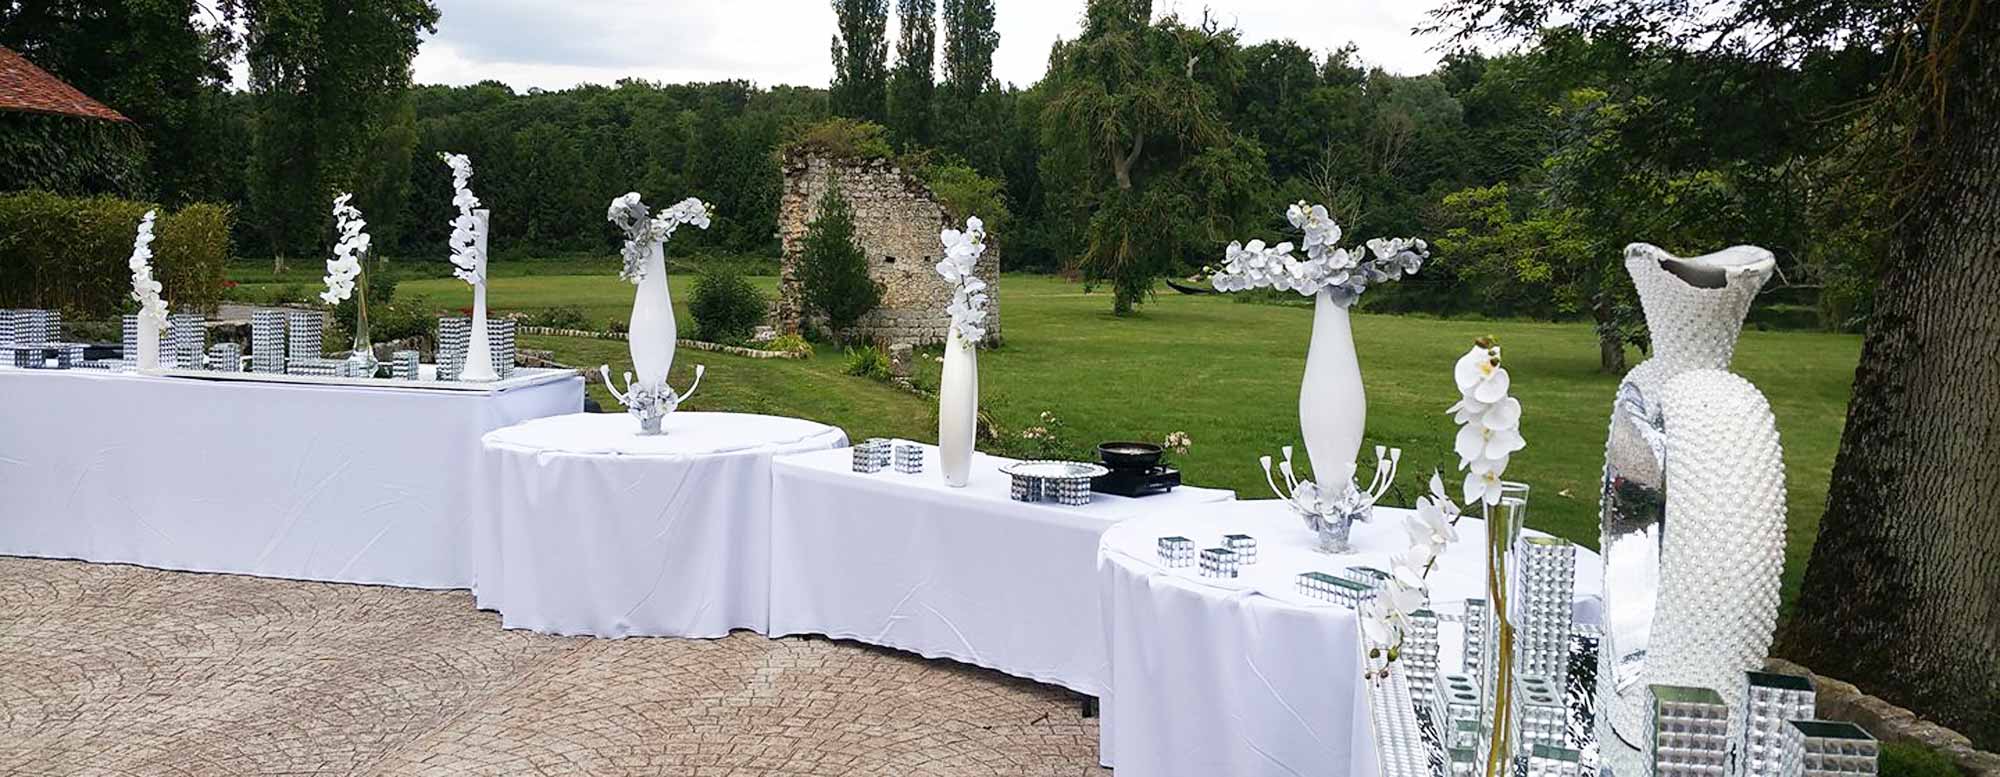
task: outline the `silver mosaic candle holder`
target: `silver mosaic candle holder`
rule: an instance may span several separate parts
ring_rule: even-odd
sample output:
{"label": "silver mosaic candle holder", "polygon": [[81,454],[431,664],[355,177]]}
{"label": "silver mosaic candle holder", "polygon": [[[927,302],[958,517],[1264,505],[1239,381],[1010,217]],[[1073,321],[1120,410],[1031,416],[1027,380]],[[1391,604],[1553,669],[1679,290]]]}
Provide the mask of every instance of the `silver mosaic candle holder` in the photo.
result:
{"label": "silver mosaic candle holder", "polygon": [[1520,676],[1565,677],[1568,670],[1570,637],[1573,627],[1574,582],[1577,546],[1567,540],[1539,536],[1520,539],[1515,548],[1521,560],[1517,590],[1522,591],[1520,608],[1517,612],[1516,671]]}
{"label": "silver mosaic candle holder", "polygon": [[[1483,731],[1480,720],[1482,712],[1480,693],[1474,676],[1458,673],[1438,675],[1440,695],[1436,708],[1440,720],[1450,725],[1442,727],[1455,738],[1447,745],[1477,747]],[[1459,739],[1468,738],[1470,742],[1460,742]]]}
{"label": "silver mosaic candle holder", "polygon": [[924,450],[920,445],[905,442],[894,444],[894,467],[897,472],[905,474],[917,474],[923,472]]}
{"label": "silver mosaic candle holder", "polygon": [[287,334],[286,363],[288,370],[293,361],[299,359],[319,360],[323,358],[324,319],[321,314],[315,311],[286,311],[286,330]]}
{"label": "silver mosaic candle holder", "polygon": [[415,350],[400,350],[393,353],[390,365],[390,371],[392,379],[408,381],[418,380],[420,375],[419,352]]}
{"label": "silver mosaic candle holder", "polygon": [[851,448],[852,468],[855,473],[873,474],[883,470],[887,462],[886,452],[890,445],[890,441],[883,438],[870,438]]}
{"label": "silver mosaic candle holder", "polygon": [[16,311],[12,309],[0,309],[0,349],[11,349],[15,342],[15,327]]}
{"label": "silver mosaic candle holder", "polygon": [[1296,582],[1297,590],[1306,597],[1339,604],[1358,610],[1362,605],[1374,599],[1376,594],[1375,590],[1345,578],[1338,577],[1322,572],[1313,571],[1299,574]]}
{"label": "silver mosaic candle holder", "polygon": [[1461,668],[1464,674],[1476,677],[1482,676],[1481,668],[1485,639],[1485,626],[1487,604],[1484,599],[1469,599],[1464,602],[1463,617],[1464,629]]}
{"label": "silver mosaic candle holder", "polygon": [[1563,696],[1549,676],[1525,675],[1517,678],[1517,686],[1512,696],[1512,716],[1515,732],[1515,740],[1524,753],[1535,744],[1562,746],[1567,744],[1568,711]]}
{"label": "silver mosaic candle holder", "polygon": [[490,354],[496,373],[503,379],[510,377],[515,373],[517,357],[516,340],[516,322],[511,319],[488,319],[488,330]]}
{"label": "silver mosaic candle holder", "polygon": [[1348,566],[1340,575],[1344,578],[1378,591],[1386,588],[1391,575],[1384,571],[1363,565]]}
{"label": "silver mosaic candle holder", "polygon": [[206,334],[202,316],[192,313],[171,313],[168,318],[168,330],[163,340],[163,361],[175,368],[187,370],[198,370],[206,368],[204,356],[207,347]]}
{"label": "silver mosaic candle holder", "polygon": [[1440,620],[1436,613],[1427,609],[1420,609],[1410,615],[1399,660],[1405,664],[1411,677],[1409,684],[1413,701],[1424,704],[1434,704],[1438,691],[1439,658],[1441,649],[1439,625]]}
{"label": "silver mosaic candle holder", "polygon": [[1234,552],[1240,564],[1245,565],[1254,565],[1257,560],[1257,543],[1254,537],[1246,534],[1228,534],[1223,537],[1223,546]]}
{"label": "silver mosaic candle holder", "polygon": [[1740,774],[1749,777],[1780,773],[1787,747],[1788,725],[1793,720],[1816,720],[1816,694],[1808,677],[1757,671],[1745,672],[1743,733],[1736,748]]}
{"label": "silver mosaic candle holder", "polygon": [[1652,700],[1652,729],[1646,745],[1653,774],[1663,777],[1670,775],[1689,777],[1724,777],[1728,764],[1729,736],[1729,708],[1720,695],[1712,689],[1678,686],[1652,685],[1648,687]]}
{"label": "silver mosaic candle holder", "polygon": [[47,362],[44,349],[39,346],[28,346],[17,344],[11,350],[12,366],[21,369],[43,369],[47,367]]}
{"label": "silver mosaic candle holder", "polygon": [[1788,722],[1786,729],[1785,760],[1779,774],[1791,777],[1871,777],[1879,772],[1879,742],[1854,723],[1811,720]]}
{"label": "silver mosaic candle holder", "polygon": [[1582,777],[1581,755],[1579,751],[1558,745],[1536,744],[1528,749],[1528,777]]}
{"label": "silver mosaic candle holder", "polygon": [[346,361],[319,357],[298,357],[288,359],[285,370],[288,374],[312,377],[341,377]]}
{"label": "silver mosaic candle holder", "polygon": [[211,345],[207,350],[206,368],[213,371],[232,372],[240,372],[242,368],[241,345],[234,342],[223,342]]}
{"label": "silver mosaic candle holder", "polygon": [[438,372],[438,381],[456,381],[463,369],[470,339],[470,319],[462,317],[439,318],[435,356]]}
{"label": "silver mosaic candle holder", "polygon": [[1183,568],[1191,566],[1195,563],[1196,553],[1195,544],[1187,537],[1175,535],[1158,538],[1158,554],[1162,565],[1169,568]]}
{"label": "silver mosaic candle holder", "polygon": [[1205,577],[1228,578],[1237,578],[1239,570],[1239,563],[1234,552],[1224,547],[1214,547],[1201,550],[1198,563],[1200,573]]}
{"label": "silver mosaic candle holder", "polygon": [[[287,316],[283,311],[267,310],[256,310],[251,313],[251,355],[250,368],[252,372],[270,374],[283,373],[286,367],[287,351]],[[127,359],[131,361],[136,353],[136,325],[134,317],[128,316]]]}

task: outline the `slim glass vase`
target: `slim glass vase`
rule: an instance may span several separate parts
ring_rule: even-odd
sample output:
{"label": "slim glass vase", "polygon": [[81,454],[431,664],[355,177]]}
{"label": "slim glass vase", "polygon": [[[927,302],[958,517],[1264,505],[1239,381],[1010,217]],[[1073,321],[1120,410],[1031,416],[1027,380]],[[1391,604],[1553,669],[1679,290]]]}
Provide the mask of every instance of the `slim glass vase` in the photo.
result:
{"label": "slim glass vase", "polygon": [[360,262],[362,269],[356,280],[354,296],[356,303],[356,315],[354,327],[354,338],[348,361],[356,367],[356,372],[362,377],[374,377],[379,366],[379,362],[374,355],[370,335],[367,300],[368,292],[368,273],[364,254]]}
{"label": "slim glass vase", "polygon": [[1484,610],[1482,653],[1480,668],[1482,694],[1482,766],[1485,777],[1511,777],[1515,772],[1513,764],[1520,745],[1513,738],[1517,727],[1512,718],[1517,607],[1514,595],[1519,589],[1515,547],[1524,529],[1530,487],[1523,483],[1503,482],[1500,502],[1486,509],[1486,582],[1488,606]]}

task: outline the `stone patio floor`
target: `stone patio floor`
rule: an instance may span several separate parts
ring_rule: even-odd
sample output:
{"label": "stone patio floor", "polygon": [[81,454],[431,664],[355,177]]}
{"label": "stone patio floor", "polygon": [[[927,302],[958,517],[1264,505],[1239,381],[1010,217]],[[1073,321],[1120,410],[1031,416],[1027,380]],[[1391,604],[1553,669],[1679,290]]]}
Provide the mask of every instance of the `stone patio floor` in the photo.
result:
{"label": "stone patio floor", "polygon": [[566,638],[500,629],[496,614],[477,610],[466,591],[435,592],[160,571],[136,567],[0,557],[0,775],[857,775],[1106,775],[1096,764],[1097,720],[1083,718],[1072,692],[954,663],[827,639],[769,639],[742,631],[720,640]]}

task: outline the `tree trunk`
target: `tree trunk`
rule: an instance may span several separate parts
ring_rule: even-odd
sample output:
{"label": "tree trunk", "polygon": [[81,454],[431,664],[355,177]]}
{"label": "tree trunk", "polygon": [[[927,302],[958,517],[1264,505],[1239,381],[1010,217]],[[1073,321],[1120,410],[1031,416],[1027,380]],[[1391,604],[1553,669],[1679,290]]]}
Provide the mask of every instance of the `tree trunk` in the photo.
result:
{"label": "tree trunk", "polygon": [[1943,17],[1931,29],[1963,32],[1958,57],[1942,76],[1949,89],[1942,113],[1927,105],[1918,112],[1915,145],[1925,176],[1900,210],[1909,215],[1897,228],[1898,254],[1881,282],[1818,535],[1795,614],[1780,637],[1780,652],[1965,733],[1984,749],[2000,748],[2000,9],[1973,2],[1944,2]]}
{"label": "tree trunk", "polygon": [[1601,292],[1593,302],[1592,310],[1600,351],[1600,371],[1608,374],[1621,375],[1626,371],[1627,365],[1624,349],[1624,339],[1622,331],[1614,319],[1614,306],[1607,294]]}

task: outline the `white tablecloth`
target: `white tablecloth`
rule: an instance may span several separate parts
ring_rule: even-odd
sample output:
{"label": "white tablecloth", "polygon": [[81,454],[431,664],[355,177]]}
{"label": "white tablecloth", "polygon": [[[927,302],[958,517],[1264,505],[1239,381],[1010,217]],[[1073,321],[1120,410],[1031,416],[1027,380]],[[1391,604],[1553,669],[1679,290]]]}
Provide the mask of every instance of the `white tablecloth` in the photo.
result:
{"label": "white tablecloth", "polygon": [[[1408,549],[1401,521],[1407,511],[1378,508],[1375,521],[1354,527],[1352,555],[1330,556],[1311,552],[1312,534],[1280,502],[1259,499],[1123,522],[1104,534],[1099,558],[1112,670],[1112,692],[1103,699],[1099,757],[1122,777],[1377,775],[1354,612],[1338,605],[1292,603],[1251,589],[1277,580],[1310,570],[1338,574],[1352,564],[1388,569],[1391,557]],[[1260,557],[1244,590],[1222,587],[1200,580],[1197,573],[1163,569],[1155,562],[1158,537],[1179,534],[1210,548],[1226,533],[1247,533],[1258,539]],[[1483,598],[1483,522],[1468,518],[1430,578],[1433,600],[1443,612],[1460,612],[1465,598]],[[1579,549],[1576,618],[1585,624],[1598,622],[1602,564],[1595,553]]]}
{"label": "white tablecloth", "polygon": [[573,374],[490,394],[393,387],[357,387],[204,380],[84,370],[52,371],[3,369],[0,377],[0,554],[122,562],[169,569],[430,588],[463,588],[471,583],[464,553],[464,517],[470,510],[481,433],[530,418],[581,409],[583,380]]}
{"label": "white tablecloth", "polygon": [[626,414],[580,414],[545,418],[490,433],[484,439],[484,475],[495,485],[473,522],[474,588],[479,607],[501,612],[504,627],[563,634],[719,637],[736,628],[767,631],[770,570],[770,463],[772,455],[844,446],[846,434],[837,428],[798,419],[730,413],[677,412],[665,418],[663,436],[638,436],[638,422]]}
{"label": "white tablecloth", "polygon": [[1012,460],[975,453],[968,486],[954,489],[943,484],[936,448],[926,446],[926,464],[921,474],[852,473],[849,450],[781,456],[773,464],[771,635],[816,633],[966,662],[1097,696],[1107,679],[1101,611],[1094,584],[1099,535],[1118,521],[1155,510],[1233,499],[1232,492],[1189,487],[1138,499],[1099,494],[1085,507],[1011,501],[1008,476],[998,470]]}

